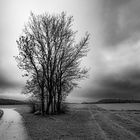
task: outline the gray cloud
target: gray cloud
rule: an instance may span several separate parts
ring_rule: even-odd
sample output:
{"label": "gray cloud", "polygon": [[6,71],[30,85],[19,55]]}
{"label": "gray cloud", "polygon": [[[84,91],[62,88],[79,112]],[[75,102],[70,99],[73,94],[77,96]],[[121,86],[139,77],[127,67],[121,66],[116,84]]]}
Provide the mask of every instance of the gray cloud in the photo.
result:
{"label": "gray cloud", "polygon": [[9,78],[8,78],[2,73],[0,73],[0,90],[5,90],[6,89],[13,88],[13,89],[17,87],[22,87],[22,84],[21,83],[13,82],[15,81],[10,81]]}
{"label": "gray cloud", "polygon": [[115,98],[136,99],[140,99],[140,69],[130,69],[125,71],[121,72],[123,73],[117,74],[113,74],[105,75],[102,77],[98,79],[98,82],[99,86],[92,89],[91,87],[89,90],[87,89],[85,96],[86,94],[86,97],[95,99],[95,98],[99,99],[104,98]]}
{"label": "gray cloud", "polygon": [[97,57],[94,57],[93,65],[95,65],[94,71],[90,77],[91,82],[88,87],[83,90],[83,97],[95,100],[95,99],[108,98],[140,99],[140,66],[139,68],[140,60],[139,54],[140,52],[140,0],[102,0],[101,5],[100,19],[101,33],[102,38],[101,39],[102,44],[99,47],[98,51],[98,55],[96,50],[95,54]]}
{"label": "gray cloud", "polygon": [[114,46],[118,45],[124,41],[130,40],[133,41],[137,41],[135,40],[139,39],[140,33],[140,4],[139,0],[105,0],[107,1],[103,1],[102,6],[101,19],[102,17],[102,25],[104,29],[103,33],[104,41],[107,47],[108,46]]}
{"label": "gray cloud", "polygon": [[[92,99],[99,98],[139,98],[140,88],[139,89],[140,81],[140,69],[130,70],[130,67],[138,66],[140,62],[137,61],[140,60],[139,54],[140,50],[138,45],[134,42],[139,42],[140,36],[140,0],[100,0],[83,1],[79,7],[80,0],[76,1],[70,1],[69,4],[63,0],[59,2],[55,0],[50,1],[48,6],[47,1],[42,2],[36,1],[32,5],[33,1],[22,1],[22,3],[17,0],[15,0],[15,3],[7,1],[1,2],[0,14],[1,18],[0,34],[1,38],[0,47],[0,65],[3,63],[0,67],[0,71],[3,69],[4,73],[0,72],[0,91],[4,89],[15,88],[21,86],[23,82],[21,76],[20,78],[20,73],[17,69],[16,65],[11,56],[16,55],[16,46],[15,41],[21,32],[24,23],[28,18],[29,11],[34,10],[38,13],[43,13],[44,11],[52,13],[53,12],[59,13],[61,9],[62,10],[66,11],[74,16],[75,22],[74,26],[80,33],[87,31],[91,32],[91,38],[90,42],[91,50],[90,52],[93,52],[88,59],[88,60],[92,62],[86,62],[90,64],[93,71],[89,78],[90,80],[79,90],[79,94],[76,96],[84,96]],[[106,47],[101,46],[112,46],[113,49],[111,50]],[[126,71],[121,70],[126,67],[129,69]],[[122,47],[117,47],[117,51],[116,51],[114,46],[120,46]]]}

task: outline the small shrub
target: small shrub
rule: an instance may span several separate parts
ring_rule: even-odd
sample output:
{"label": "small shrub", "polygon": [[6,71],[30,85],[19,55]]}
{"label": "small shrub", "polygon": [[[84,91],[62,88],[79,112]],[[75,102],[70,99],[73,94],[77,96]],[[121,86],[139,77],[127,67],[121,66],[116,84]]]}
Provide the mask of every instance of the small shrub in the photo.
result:
{"label": "small shrub", "polygon": [[31,106],[31,113],[35,113],[36,111],[40,111],[41,109],[41,108],[40,104],[36,103],[32,103]]}
{"label": "small shrub", "polygon": [[63,103],[61,107],[61,109],[59,113],[64,114],[68,113],[69,112],[69,108],[67,104]]}

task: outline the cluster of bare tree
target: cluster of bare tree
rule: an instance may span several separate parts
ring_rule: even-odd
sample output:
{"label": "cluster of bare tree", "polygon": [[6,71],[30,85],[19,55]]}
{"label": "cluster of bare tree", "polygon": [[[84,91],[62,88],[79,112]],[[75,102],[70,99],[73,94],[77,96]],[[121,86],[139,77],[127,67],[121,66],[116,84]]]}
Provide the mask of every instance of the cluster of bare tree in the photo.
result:
{"label": "cluster of bare tree", "polygon": [[83,37],[79,43],[76,43],[75,36],[76,32],[73,31],[71,27],[72,25],[73,17],[67,17],[63,11],[60,15],[48,15],[50,14],[34,15],[32,12],[27,24],[25,26],[22,37],[21,35],[17,42],[19,51],[19,55],[16,58],[19,68],[25,70],[27,74],[23,75],[28,77],[24,91],[25,94],[31,93],[31,95],[41,102],[41,110],[42,114],[46,113],[47,114],[59,112],[61,109],[61,105],[64,100],[68,94],[73,88],[77,86],[79,79],[86,77],[87,69],[80,67],[80,61],[82,57],[86,56],[88,50],[88,46],[89,34],[87,34]]}

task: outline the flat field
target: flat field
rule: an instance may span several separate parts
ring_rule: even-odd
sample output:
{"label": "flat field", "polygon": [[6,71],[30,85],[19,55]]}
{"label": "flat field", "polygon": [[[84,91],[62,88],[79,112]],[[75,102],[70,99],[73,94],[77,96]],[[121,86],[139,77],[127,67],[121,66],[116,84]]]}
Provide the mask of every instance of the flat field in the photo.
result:
{"label": "flat field", "polygon": [[17,110],[23,117],[25,124],[25,125],[32,140],[140,140],[140,111],[138,110],[106,110],[95,105],[75,104],[68,104],[69,108],[69,112],[65,114],[49,116],[44,117],[38,116],[36,116],[28,112],[24,106],[22,109],[18,108]]}

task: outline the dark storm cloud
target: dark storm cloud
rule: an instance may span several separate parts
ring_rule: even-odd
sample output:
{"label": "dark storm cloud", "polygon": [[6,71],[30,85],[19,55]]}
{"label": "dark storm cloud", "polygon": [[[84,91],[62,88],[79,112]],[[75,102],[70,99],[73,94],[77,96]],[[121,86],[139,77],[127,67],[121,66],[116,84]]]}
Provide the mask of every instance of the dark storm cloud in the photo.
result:
{"label": "dark storm cloud", "polygon": [[101,7],[100,18],[101,20],[100,25],[102,29],[101,39],[102,43],[99,51],[100,57],[98,54],[95,60],[95,67],[97,67],[97,72],[92,74],[92,78],[90,77],[92,81],[91,86],[90,86],[84,90],[85,94],[84,96],[91,99],[112,98],[125,98],[129,99],[133,98],[136,99],[140,99],[140,70],[139,66],[140,62],[140,35],[140,0],[102,0]]}
{"label": "dark storm cloud", "polygon": [[121,98],[130,99],[140,99],[140,69],[132,69],[130,70],[126,70],[126,71],[119,74],[111,74],[104,76],[99,79],[98,80],[99,87],[97,87],[93,89],[87,90],[86,96],[90,97],[91,98],[118,98],[123,99]]}
{"label": "dark storm cloud", "polygon": [[139,39],[140,33],[140,4],[139,0],[104,0],[102,4],[102,13],[101,11],[102,24],[104,31],[103,30],[104,41],[107,46],[113,46],[118,45],[124,41],[130,40],[131,41],[137,41],[135,40]]}
{"label": "dark storm cloud", "polygon": [[14,88],[22,86],[20,85],[22,84],[18,83],[8,80],[10,79],[8,78],[4,75],[1,73],[0,76],[0,90],[8,89],[9,88]]}
{"label": "dark storm cloud", "polygon": [[127,74],[126,76],[119,77],[119,78],[116,76],[112,76],[112,75],[104,77],[104,79],[102,79],[100,84],[102,85],[110,88],[114,91],[126,91],[127,89],[127,92],[131,90],[136,91],[134,90],[139,90],[140,92],[140,85],[139,87],[140,83],[140,78],[138,77],[132,77],[132,76]]}

